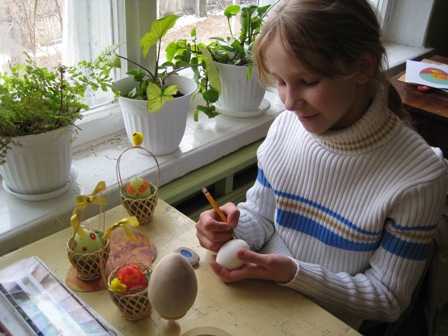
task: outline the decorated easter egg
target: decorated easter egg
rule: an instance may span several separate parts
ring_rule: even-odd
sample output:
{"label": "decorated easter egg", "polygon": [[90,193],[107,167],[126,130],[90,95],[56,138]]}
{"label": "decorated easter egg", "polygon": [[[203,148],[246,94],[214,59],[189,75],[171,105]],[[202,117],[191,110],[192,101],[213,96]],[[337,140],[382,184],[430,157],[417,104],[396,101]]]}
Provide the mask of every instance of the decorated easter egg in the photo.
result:
{"label": "decorated easter egg", "polygon": [[154,190],[150,182],[140,177],[134,177],[126,184],[125,189],[125,196],[136,199],[142,198],[146,198],[152,194]]}
{"label": "decorated easter egg", "polygon": [[184,316],[193,305],[197,294],[197,282],[196,275],[192,266],[183,256],[178,253],[170,253],[160,260],[153,272],[149,281],[148,292],[149,300],[152,306],[162,318],[169,319],[178,319]]}
{"label": "decorated easter egg", "polygon": [[148,286],[148,281],[143,271],[136,265],[128,264],[130,265],[125,265],[121,267],[117,273],[117,277],[124,286],[126,286],[126,291],[128,292],[142,290]]}
{"label": "decorated easter egg", "polygon": [[223,245],[218,252],[216,259],[216,261],[220,266],[229,270],[237,269],[245,263],[237,257],[237,252],[241,249],[249,249],[247,242],[241,239],[232,239]]}
{"label": "decorated easter egg", "polygon": [[448,83],[448,73],[442,70],[442,69],[431,67],[427,67],[429,68],[422,69],[420,72],[420,77],[426,81],[430,83],[445,85],[447,85]]}
{"label": "decorated easter egg", "polygon": [[71,247],[74,252],[79,253],[91,253],[99,251],[102,247],[102,240],[98,233],[92,230],[84,229],[85,233],[86,233],[85,237],[81,238],[77,233],[72,241],[72,245]]}

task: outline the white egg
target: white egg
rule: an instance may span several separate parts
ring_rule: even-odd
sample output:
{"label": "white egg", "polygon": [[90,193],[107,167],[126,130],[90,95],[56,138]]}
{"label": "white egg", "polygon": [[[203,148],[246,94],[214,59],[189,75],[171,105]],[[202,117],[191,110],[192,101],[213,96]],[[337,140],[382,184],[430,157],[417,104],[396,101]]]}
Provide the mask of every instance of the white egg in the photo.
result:
{"label": "white egg", "polygon": [[249,249],[249,246],[247,242],[241,239],[232,239],[223,245],[218,252],[216,259],[217,263],[222,267],[231,270],[236,269],[242,266],[245,263],[237,257],[237,252],[241,249]]}

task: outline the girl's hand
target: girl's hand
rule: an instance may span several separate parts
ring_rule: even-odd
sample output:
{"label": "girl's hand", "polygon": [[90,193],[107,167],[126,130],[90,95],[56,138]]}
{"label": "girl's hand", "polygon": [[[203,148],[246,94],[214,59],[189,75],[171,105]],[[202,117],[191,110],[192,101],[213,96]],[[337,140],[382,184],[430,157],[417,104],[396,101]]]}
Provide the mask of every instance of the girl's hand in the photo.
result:
{"label": "girl's hand", "polygon": [[227,216],[227,222],[222,222],[217,213],[213,209],[202,212],[196,225],[197,234],[196,234],[201,246],[213,252],[217,252],[223,244],[232,239],[233,230],[238,224],[240,213],[235,204],[231,203],[228,203],[219,208]]}
{"label": "girl's hand", "polygon": [[287,256],[276,254],[261,254],[245,249],[243,249],[237,252],[237,257],[246,263],[241,268],[229,271],[221,267],[216,261],[216,257],[212,260],[210,264],[215,273],[226,283],[229,283],[245,279],[257,279],[270,280],[282,283],[289,282],[293,278],[297,271],[297,264]]}

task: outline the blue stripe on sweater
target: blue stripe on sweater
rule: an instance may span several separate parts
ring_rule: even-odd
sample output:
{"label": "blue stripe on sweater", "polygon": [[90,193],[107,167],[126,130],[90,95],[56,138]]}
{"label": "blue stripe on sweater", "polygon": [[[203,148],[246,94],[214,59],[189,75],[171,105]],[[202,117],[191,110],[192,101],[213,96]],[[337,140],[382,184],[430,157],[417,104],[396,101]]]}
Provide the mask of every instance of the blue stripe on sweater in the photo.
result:
{"label": "blue stripe on sweater", "polygon": [[[364,234],[376,236],[378,233],[373,232],[364,230],[358,227],[348,220],[332,210],[323,206],[320,204],[315,202],[299,196],[278,191],[272,189],[276,196],[279,197],[288,199],[305,204],[309,205],[316,209],[325,213],[336,219],[340,222],[346,225],[351,229],[360,232]],[[271,189],[271,186],[268,181],[264,175],[263,171],[258,169],[258,175],[257,180],[265,187]]]}
{"label": "blue stripe on sweater", "polygon": [[302,197],[282,192],[274,192],[279,197],[289,199],[299,203],[302,203],[310,206],[316,209],[329,215],[350,228],[351,229],[366,235],[375,236],[379,233],[365,230],[357,226],[350,221],[334,211],[318,203]]}
{"label": "blue stripe on sweater", "polygon": [[[323,226],[319,222],[301,214],[288,211],[277,208],[277,215],[276,222],[282,226],[309,235],[330,246],[347,250],[363,252],[373,251],[378,248],[380,241],[369,243],[356,242],[340,236]],[[408,242],[398,238],[391,233],[385,230],[381,241],[381,245],[384,249],[393,254],[407,259],[418,260],[424,260],[427,256],[429,244],[423,244]],[[273,190],[276,196],[289,199],[309,205],[331,216],[340,222],[363,235],[375,236],[379,234],[373,232],[367,231],[360,228],[342,216],[331,210],[317,203],[299,196]],[[272,187],[265,177],[262,170],[259,170],[257,178],[258,182],[268,189]],[[412,230],[433,230],[435,227],[429,228],[412,228]],[[404,228],[394,223],[393,227],[399,230]]]}
{"label": "blue stripe on sweater", "polygon": [[342,249],[363,252],[373,251],[379,247],[379,241],[368,243],[360,242],[347,239],[321,225],[322,224],[304,215],[285,211],[278,209],[276,221],[279,225],[309,235],[330,246]]}
{"label": "blue stripe on sweater", "polygon": [[[382,240],[381,244],[384,249],[391,253],[399,256],[405,258],[415,260],[426,260],[430,246],[430,244],[426,243],[414,243],[405,241],[394,236],[392,232],[385,230]],[[437,225],[430,227],[407,228],[399,225],[392,221],[391,225],[393,230],[402,231],[433,231]]]}
{"label": "blue stripe on sweater", "polygon": [[262,185],[267,188],[271,189],[271,186],[267,180],[263,172],[263,171],[264,170],[258,169],[257,177],[257,181]]}
{"label": "blue stripe on sweater", "polygon": [[[291,200],[308,205],[316,209],[329,215],[350,228],[351,229],[366,235],[374,236],[378,236],[378,233],[365,230],[360,228],[339,214],[328,208],[323,206],[318,203],[302,197],[300,196],[278,191],[273,190],[276,196],[280,198],[290,199]],[[257,179],[261,184],[267,188],[271,188],[270,184],[265,177],[263,171],[259,169]]]}
{"label": "blue stripe on sweater", "polygon": [[403,258],[414,260],[425,260],[427,257],[430,245],[428,244],[421,244],[408,242],[404,240],[399,239],[389,232],[386,231],[382,239],[381,245],[384,249],[393,254]]}

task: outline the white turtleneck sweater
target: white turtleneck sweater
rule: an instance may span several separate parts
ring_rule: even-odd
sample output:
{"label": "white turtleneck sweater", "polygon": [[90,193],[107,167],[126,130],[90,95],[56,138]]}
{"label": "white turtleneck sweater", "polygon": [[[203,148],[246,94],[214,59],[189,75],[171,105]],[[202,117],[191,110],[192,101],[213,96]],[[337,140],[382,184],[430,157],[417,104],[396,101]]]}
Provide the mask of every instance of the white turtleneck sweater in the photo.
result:
{"label": "white turtleneck sweater", "polygon": [[319,136],[306,131],[294,113],[287,111],[277,117],[257,153],[259,172],[255,184],[247,193],[247,200],[238,206],[242,214],[235,234],[248,242],[252,250],[260,250],[264,253],[278,253],[288,255],[297,263],[298,269],[294,278],[284,285],[300,292],[356,328],[365,320],[394,321],[407,306],[425,265],[426,256],[441,214],[448,187],[448,174],[443,162],[417,133],[402,124],[398,118],[386,108],[381,94],[377,94],[370,107],[363,117],[350,127],[340,131],[328,131]]}

